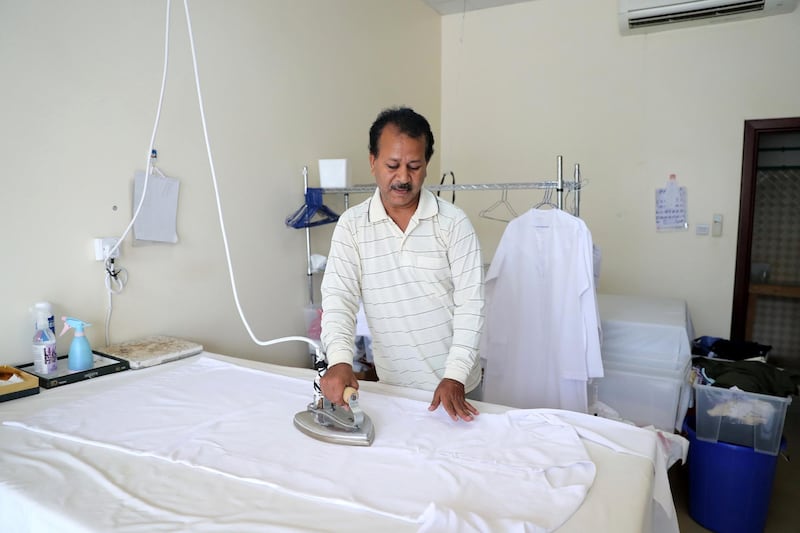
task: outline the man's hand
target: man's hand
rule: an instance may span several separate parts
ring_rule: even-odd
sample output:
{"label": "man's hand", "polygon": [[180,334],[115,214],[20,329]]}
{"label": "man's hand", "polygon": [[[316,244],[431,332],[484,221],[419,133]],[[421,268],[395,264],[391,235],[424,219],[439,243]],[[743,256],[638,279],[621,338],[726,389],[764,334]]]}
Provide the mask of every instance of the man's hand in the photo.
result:
{"label": "man's hand", "polygon": [[352,366],[346,363],[340,363],[328,368],[320,380],[320,386],[324,396],[335,405],[345,405],[343,398],[344,389],[349,386],[358,389],[359,385],[357,380],[353,372]]}
{"label": "man's hand", "polygon": [[466,401],[464,385],[457,381],[445,377],[440,383],[435,390],[432,402],[429,407],[429,411],[434,411],[441,405],[454,421],[460,419],[466,421],[472,421],[474,417],[479,414],[478,410],[468,402]]}

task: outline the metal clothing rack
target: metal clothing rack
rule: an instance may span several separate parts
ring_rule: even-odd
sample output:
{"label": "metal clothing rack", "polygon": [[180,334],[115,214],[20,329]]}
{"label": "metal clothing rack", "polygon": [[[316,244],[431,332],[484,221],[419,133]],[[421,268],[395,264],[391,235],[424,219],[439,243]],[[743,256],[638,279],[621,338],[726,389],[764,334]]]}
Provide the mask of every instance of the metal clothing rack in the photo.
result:
{"label": "metal clothing rack", "polygon": [[[557,159],[557,179],[548,181],[471,184],[439,184],[425,185],[426,189],[434,192],[441,191],[470,191],[540,189],[554,189],[557,193],[557,207],[563,210],[564,192],[574,191],[573,202],[573,214],[579,217],[580,199],[580,191],[585,183],[581,178],[580,166],[577,162],[574,167],[573,181],[565,180],[563,174],[563,157],[559,155]],[[375,189],[375,184],[359,185],[342,188],[321,188],[322,194],[343,194],[345,210],[349,207],[349,194],[354,193],[372,193]]]}
{"label": "metal clothing rack", "polygon": [[[442,184],[426,185],[425,188],[431,191],[473,191],[539,189],[546,189],[555,190],[557,194],[557,209],[563,209],[565,192],[573,192],[573,215],[579,216],[580,204],[580,192],[586,181],[581,179],[580,166],[577,162],[574,166],[573,181],[565,180],[563,174],[563,157],[559,155],[557,159],[557,179],[532,182],[489,183],[481,184]],[[349,208],[349,194],[372,194],[376,188],[375,184],[357,185],[341,188],[327,188],[309,189],[308,184],[308,166],[303,166],[304,188],[304,197],[309,198],[308,192],[312,190],[322,194],[340,194],[344,196],[344,209]],[[306,229],[307,274],[309,295],[309,305],[314,305],[313,275],[310,238],[310,227],[321,224],[310,221],[305,225],[290,224],[291,215],[286,222],[293,227]],[[331,217],[327,222],[336,222]]]}

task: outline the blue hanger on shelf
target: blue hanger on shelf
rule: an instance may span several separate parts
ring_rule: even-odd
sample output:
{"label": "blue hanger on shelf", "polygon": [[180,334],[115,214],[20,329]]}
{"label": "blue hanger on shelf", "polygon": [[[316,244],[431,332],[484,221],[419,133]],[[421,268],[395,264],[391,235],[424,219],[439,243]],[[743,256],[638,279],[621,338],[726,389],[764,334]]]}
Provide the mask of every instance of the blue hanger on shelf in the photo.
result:
{"label": "blue hanger on shelf", "polygon": [[306,188],[305,193],[305,204],[298,209],[295,213],[286,218],[285,225],[298,229],[313,227],[336,222],[340,216],[322,203],[323,189],[319,188]]}

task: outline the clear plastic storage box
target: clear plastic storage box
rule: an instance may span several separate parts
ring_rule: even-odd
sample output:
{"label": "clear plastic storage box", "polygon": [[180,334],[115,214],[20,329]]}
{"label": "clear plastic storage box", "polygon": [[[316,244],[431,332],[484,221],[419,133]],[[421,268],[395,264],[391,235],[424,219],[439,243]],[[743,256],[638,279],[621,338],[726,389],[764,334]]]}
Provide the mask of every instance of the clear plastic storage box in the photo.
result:
{"label": "clear plastic storage box", "polygon": [[725,442],[750,447],[761,453],[776,455],[779,450],[787,408],[792,399],[704,385],[695,384],[696,416],[696,435],[699,440],[711,442]]}
{"label": "clear plastic storage box", "polygon": [[596,399],[612,408],[623,418],[631,421],[639,426],[653,426],[659,429],[671,432],[675,429],[681,427],[691,394],[691,388],[688,379],[691,368],[688,359],[680,369],[669,370],[608,361],[604,361],[604,378],[593,378],[589,391],[591,399]]}

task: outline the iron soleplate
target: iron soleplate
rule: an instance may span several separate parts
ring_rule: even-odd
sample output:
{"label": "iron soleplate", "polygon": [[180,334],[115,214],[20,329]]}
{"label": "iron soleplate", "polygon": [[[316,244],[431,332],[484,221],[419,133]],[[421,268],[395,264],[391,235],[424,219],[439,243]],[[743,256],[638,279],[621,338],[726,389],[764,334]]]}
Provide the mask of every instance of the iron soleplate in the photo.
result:
{"label": "iron soleplate", "polygon": [[298,413],[294,416],[294,424],[296,428],[307,435],[319,440],[335,444],[358,446],[370,446],[374,439],[374,427],[369,417],[365,415],[362,427],[356,430],[350,430],[338,427],[334,425],[322,425],[318,423],[315,418],[315,413],[309,410],[306,410]]}

